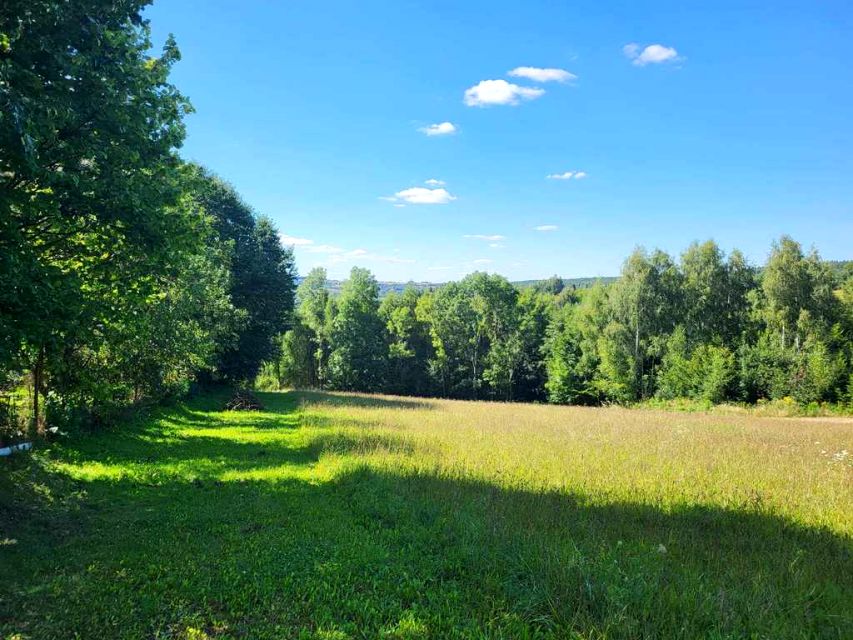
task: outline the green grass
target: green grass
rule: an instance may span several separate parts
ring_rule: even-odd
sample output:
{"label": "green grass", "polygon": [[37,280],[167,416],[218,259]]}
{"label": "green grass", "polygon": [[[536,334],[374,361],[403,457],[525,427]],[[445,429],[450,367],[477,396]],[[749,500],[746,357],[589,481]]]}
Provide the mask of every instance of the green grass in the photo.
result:
{"label": "green grass", "polygon": [[853,422],[843,418],[792,419],[645,410],[567,408],[311,393],[261,395],[268,411],[253,413],[220,412],[225,396],[209,396],[163,410],[114,431],[57,444],[28,457],[0,460],[0,638],[60,638],[318,638],[853,638],[853,481]]}

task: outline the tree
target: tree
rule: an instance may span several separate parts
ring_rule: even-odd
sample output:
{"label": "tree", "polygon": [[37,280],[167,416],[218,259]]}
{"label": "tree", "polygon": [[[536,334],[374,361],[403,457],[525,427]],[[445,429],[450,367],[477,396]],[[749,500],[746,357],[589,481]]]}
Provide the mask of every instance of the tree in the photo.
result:
{"label": "tree", "polygon": [[197,253],[187,254],[176,264],[174,273],[160,280],[157,294],[148,297],[144,303],[122,311],[120,319],[100,326],[83,342],[66,342],[51,368],[53,394],[49,397],[48,418],[54,426],[76,421],[85,415],[87,420],[106,421],[129,402],[135,403],[184,393],[197,371],[213,369],[219,345],[228,340],[234,324],[235,311],[228,296],[229,278],[228,263],[221,250],[202,245]]}
{"label": "tree", "polygon": [[720,345],[730,345],[735,339],[747,308],[746,295],[749,286],[748,269],[740,252],[734,252],[727,263],[718,246],[712,240],[701,244],[693,243],[681,256],[685,304],[685,315],[684,320],[689,340],[692,344],[709,343]]}
{"label": "tree", "polygon": [[520,346],[520,353],[516,365],[516,372],[513,378],[512,398],[520,400],[544,400],[547,375],[543,354],[545,346],[547,330],[550,319],[554,297],[548,294],[537,293],[529,288],[520,292],[517,301],[517,327],[516,332]]}
{"label": "tree", "polygon": [[555,308],[548,329],[544,350],[547,366],[547,386],[549,400],[555,403],[598,404],[606,393],[607,383],[603,382],[600,370],[601,358],[599,351],[599,341],[609,320],[609,307],[606,289],[599,283],[582,293],[579,303]]}
{"label": "tree", "polygon": [[476,397],[481,382],[483,353],[486,347],[479,316],[474,307],[470,287],[470,275],[460,283],[449,283],[422,297],[418,307],[418,317],[428,323],[435,356],[430,361],[430,371],[442,395],[452,397]]}
{"label": "tree", "polygon": [[254,379],[263,362],[272,360],[277,353],[276,337],[290,325],[294,305],[295,271],[292,251],[282,245],[275,227],[267,217],[258,218],[232,187],[200,166],[190,165],[190,192],[195,203],[212,216],[218,240],[230,246],[230,296],[235,307],[239,310],[242,321],[236,328],[233,340],[221,346],[216,369],[219,377],[240,384]]}
{"label": "tree", "polygon": [[277,355],[276,337],[289,326],[293,309],[294,291],[294,262],[291,250],[282,246],[277,231],[268,218],[260,217],[253,228],[250,242],[243,252],[237,254],[232,272],[233,282],[231,292],[232,301],[237,308],[245,311],[245,324],[239,329],[236,343],[221,352],[219,363],[219,373],[228,380],[247,383],[255,378],[262,363]]}
{"label": "tree", "polygon": [[265,364],[259,376],[259,386],[267,385],[268,388],[281,389],[288,387],[300,389],[309,388],[316,385],[316,378],[314,354],[313,334],[309,328],[297,317],[290,328],[279,339],[279,357],[272,361]]}
{"label": "tree", "polygon": [[803,311],[808,313],[814,323],[813,330],[826,331],[836,321],[838,301],[833,294],[834,280],[830,271],[815,252],[805,257],[799,244],[787,236],[783,236],[773,247],[762,277],[762,287],[766,303],[766,315],[768,327],[777,331],[783,348],[790,344],[798,350],[804,338],[800,330]]}
{"label": "tree", "polygon": [[35,424],[39,423],[39,401],[58,353],[71,343],[85,342],[97,328],[120,320],[119,314],[145,302],[159,287],[159,279],[174,268],[173,258],[193,245],[199,219],[177,204],[181,193],[180,162],[175,152],[184,138],[183,117],[192,107],[167,79],[171,68],[180,56],[174,41],[169,37],[159,58],[150,57],[149,25],[140,16],[146,2],[103,3],[91,0],[70,3],[53,0],[9,0],[0,7],[0,300],[0,365],[33,367]]}
{"label": "tree", "polygon": [[563,279],[556,275],[554,275],[544,280],[538,281],[534,286],[535,291],[542,293],[547,293],[555,296],[561,293],[565,287]]}
{"label": "tree", "polygon": [[392,393],[401,394],[426,395],[431,391],[428,362],[433,355],[433,351],[427,323],[418,317],[417,308],[421,295],[415,288],[407,287],[400,295],[392,291],[383,299],[378,312],[384,322],[389,340],[388,351],[388,367],[387,390]]}
{"label": "tree", "polygon": [[[603,347],[608,356],[609,365],[605,370],[616,376],[612,384],[604,384],[607,388],[618,389],[620,397],[627,393],[630,398],[647,397],[653,393],[656,375],[668,336],[681,321],[683,312],[683,299],[682,276],[668,255],[658,250],[649,255],[638,248],[625,262],[619,280],[615,283],[610,297],[613,321],[624,328],[613,327],[605,331]],[[634,361],[631,369],[634,380],[629,383],[625,369],[626,355],[617,352],[628,348]],[[631,345],[624,339],[627,331],[633,338]]]}
{"label": "tree", "polygon": [[384,384],[387,362],[385,328],[379,315],[378,284],[369,270],[354,267],[342,289],[338,306],[338,312],[333,322],[331,337],[332,349],[329,360],[330,382],[335,389],[374,392],[381,390]]}
{"label": "tree", "polygon": [[477,330],[472,340],[480,338],[482,342],[482,381],[487,383],[492,394],[504,400],[512,400],[514,381],[523,357],[523,344],[519,329],[518,291],[502,276],[478,272],[470,275],[462,281],[471,299],[471,303],[477,319]]}
{"label": "tree", "polygon": [[726,398],[735,373],[735,360],[733,354],[725,347],[704,343],[699,344],[690,352],[684,327],[679,325],[667,341],[667,347],[659,376],[657,395],[664,398],[691,398],[713,403],[720,402]]}
{"label": "tree", "polygon": [[322,388],[328,380],[327,367],[330,345],[330,338],[333,316],[333,305],[328,292],[326,270],[320,267],[316,267],[310,271],[297,290],[297,297],[299,302],[298,315],[311,334],[312,352],[314,360],[314,370],[311,384]]}

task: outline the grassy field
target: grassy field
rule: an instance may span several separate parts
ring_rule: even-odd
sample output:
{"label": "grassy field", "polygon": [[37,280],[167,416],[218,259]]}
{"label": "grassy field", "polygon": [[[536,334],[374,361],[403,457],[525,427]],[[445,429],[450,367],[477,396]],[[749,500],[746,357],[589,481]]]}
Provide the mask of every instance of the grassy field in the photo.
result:
{"label": "grassy field", "polygon": [[41,639],[370,638],[853,638],[853,455],[853,422],[844,418],[778,419],[735,415],[473,403],[319,393],[261,394],[267,412],[221,413],[225,396],[208,396],[166,409],[113,432],[57,444],[28,458],[0,460],[0,637]]}

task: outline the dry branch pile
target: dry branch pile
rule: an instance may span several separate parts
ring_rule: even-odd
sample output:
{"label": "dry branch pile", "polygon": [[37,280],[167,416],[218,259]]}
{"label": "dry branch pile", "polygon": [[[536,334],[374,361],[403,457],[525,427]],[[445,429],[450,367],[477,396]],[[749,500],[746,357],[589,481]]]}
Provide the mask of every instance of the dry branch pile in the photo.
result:
{"label": "dry branch pile", "polygon": [[251,392],[247,390],[238,390],[225,405],[225,410],[232,411],[258,411],[263,410],[263,406],[259,399]]}

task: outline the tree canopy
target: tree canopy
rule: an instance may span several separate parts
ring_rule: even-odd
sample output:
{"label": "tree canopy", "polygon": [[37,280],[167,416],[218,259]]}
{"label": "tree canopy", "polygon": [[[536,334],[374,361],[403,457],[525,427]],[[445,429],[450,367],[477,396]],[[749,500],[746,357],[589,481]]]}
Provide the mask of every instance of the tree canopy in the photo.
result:
{"label": "tree canopy", "polygon": [[[500,276],[478,272],[430,291],[407,290],[377,303],[375,281],[364,270],[355,270],[338,300],[327,291],[325,272],[313,271],[301,286],[298,325],[285,335],[282,362],[289,373],[281,383],[395,393],[500,400],[545,400],[572,404],[628,403],[653,398],[690,398],[705,402],[742,401],[791,397],[803,403],[851,401],[851,279],[842,280],[814,253],[805,255],[795,241],[783,236],[774,246],[763,269],[752,267],[737,249],[727,256],[713,241],[689,245],[678,262],[664,252],[637,250],[627,258],[617,281],[582,290],[559,287],[554,278],[539,286],[519,289]],[[331,376],[310,375],[296,363],[315,371],[330,357]],[[315,359],[306,359],[304,343],[313,344]]]}
{"label": "tree canopy", "polygon": [[268,219],[257,218],[232,190],[199,167],[185,165],[177,153],[185,135],[184,118],[193,108],[168,78],[180,55],[176,43],[169,37],[158,55],[152,57],[149,25],[140,15],[147,2],[12,0],[0,6],[0,368],[4,380],[26,371],[32,379],[34,423],[40,424],[40,398],[48,399],[54,421],[78,412],[101,417],[125,404],[182,390],[202,370],[227,379],[252,380],[262,361],[275,357],[275,337],[286,328],[292,306],[293,260]]}

